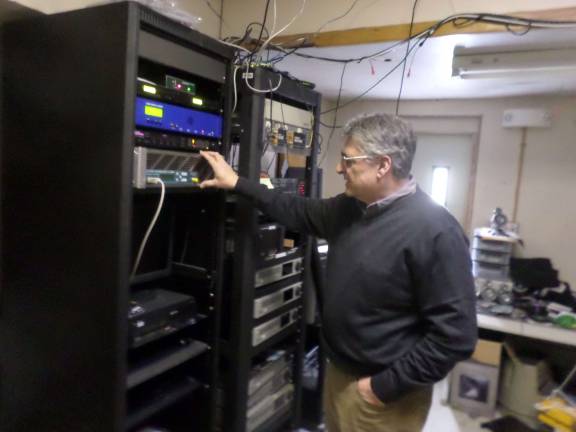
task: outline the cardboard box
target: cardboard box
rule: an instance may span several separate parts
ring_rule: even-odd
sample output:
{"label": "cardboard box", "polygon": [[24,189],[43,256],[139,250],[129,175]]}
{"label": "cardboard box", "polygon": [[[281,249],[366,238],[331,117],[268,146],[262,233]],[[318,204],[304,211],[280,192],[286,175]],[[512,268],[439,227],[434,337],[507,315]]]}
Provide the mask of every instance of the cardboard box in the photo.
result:
{"label": "cardboard box", "polygon": [[501,362],[502,350],[502,343],[481,339],[479,339],[476,346],[474,353],[472,355],[472,359],[480,363],[495,366],[499,366]]}
{"label": "cardboard box", "polygon": [[305,168],[306,166],[306,156],[292,154],[288,152],[287,159],[289,168],[290,167]]}
{"label": "cardboard box", "polygon": [[499,369],[497,366],[479,363],[472,360],[468,360],[457,364],[451,375],[450,398],[450,405],[456,408],[466,412],[473,416],[479,416],[490,417],[495,413],[498,387]]}
{"label": "cardboard box", "polygon": [[538,358],[526,356],[516,352],[512,346],[505,344],[506,357],[503,366],[501,389],[499,397],[499,401],[503,409],[526,423],[533,425],[537,424],[537,412],[535,404],[545,398],[555,386],[549,366],[545,360]]}

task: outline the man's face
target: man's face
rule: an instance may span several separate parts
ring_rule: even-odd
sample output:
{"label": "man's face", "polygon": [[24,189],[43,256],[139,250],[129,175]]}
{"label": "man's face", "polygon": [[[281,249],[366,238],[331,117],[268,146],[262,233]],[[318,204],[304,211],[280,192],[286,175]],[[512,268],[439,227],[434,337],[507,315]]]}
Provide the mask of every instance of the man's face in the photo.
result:
{"label": "man's face", "polygon": [[[345,194],[367,203],[371,203],[374,192],[378,187],[378,171],[379,165],[378,161],[367,157],[360,151],[356,141],[352,138],[348,138],[341,152],[342,157],[336,167],[336,171],[344,177],[345,183]],[[347,160],[346,158],[356,158]]]}

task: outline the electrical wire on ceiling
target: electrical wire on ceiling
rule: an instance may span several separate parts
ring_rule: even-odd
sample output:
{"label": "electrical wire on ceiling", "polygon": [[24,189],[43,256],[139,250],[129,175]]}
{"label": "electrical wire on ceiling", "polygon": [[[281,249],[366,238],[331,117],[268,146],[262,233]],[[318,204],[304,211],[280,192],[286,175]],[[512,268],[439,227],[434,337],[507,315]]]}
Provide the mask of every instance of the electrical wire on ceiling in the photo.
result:
{"label": "electrical wire on ceiling", "polygon": [[408,36],[408,41],[406,44],[406,53],[404,58],[402,62],[402,72],[399,90],[396,102],[396,106],[395,113],[397,116],[399,113],[399,109],[400,103],[406,71],[406,66],[408,55],[410,51],[411,37],[414,23],[416,8],[419,0],[414,0],[411,17]]}
{"label": "electrical wire on ceiling", "polygon": [[[276,32],[278,11],[277,10],[277,0],[267,0],[265,7],[263,19],[261,23],[255,22],[250,23],[246,28],[244,34],[241,38],[227,38],[223,43],[234,47],[240,49],[236,56],[235,67],[241,67],[241,78],[244,79],[246,86],[253,92],[263,94],[273,92],[279,89],[282,83],[283,78],[283,74],[278,74],[278,81],[275,86],[264,89],[260,89],[253,86],[250,81],[253,75],[250,69],[271,63],[262,61],[264,51],[268,57],[270,52],[266,47],[273,39],[283,32],[302,14],[307,3],[307,0],[303,0],[299,10],[285,26]],[[245,43],[255,25],[260,26],[260,32],[257,39],[253,43],[255,47],[252,51],[239,44]],[[273,21],[271,31],[268,31],[266,24],[270,7],[272,5],[273,15]],[[234,86],[235,90],[234,100],[237,101],[237,89],[235,81]],[[234,80],[237,73],[239,69],[234,69]],[[262,43],[262,36],[266,33],[265,39]]]}
{"label": "electrical wire on ceiling", "polygon": [[402,66],[404,59],[408,57],[415,49],[420,44],[416,44],[411,46],[406,55],[394,66],[385,74],[372,85],[367,89],[359,95],[341,104],[339,104],[335,107],[324,111],[320,114],[322,115],[326,114],[330,112],[335,111],[343,107],[351,104],[358,101],[379,85],[395,71]]}
{"label": "electrical wire on ceiling", "polygon": [[[493,24],[504,25],[510,32],[511,26],[520,27],[525,27],[526,29],[541,28],[576,28],[576,21],[564,21],[532,20],[507,16],[490,14],[460,14],[451,16],[440,21],[420,32],[395,44],[391,48],[396,48],[398,44],[409,44],[412,40],[418,42],[408,48],[407,54],[380,79],[359,95],[352,99],[338,105],[338,106],[322,112],[322,114],[328,113],[360,100],[381,83],[403,64],[404,60],[417,49],[421,48],[429,38],[433,36],[441,27],[451,22],[458,27],[464,27],[477,22],[485,22]],[[382,50],[374,54],[353,59],[336,59],[340,62],[360,62],[373,56],[379,54],[385,50]],[[325,58],[318,58],[318,60],[325,60]],[[312,58],[316,56],[308,56]]]}
{"label": "electrical wire on ceiling", "polygon": [[333,123],[330,128],[330,133],[326,144],[326,148],[324,151],[324,153],[319,162],[319,166],[323,163],[327,155],[329,150],[332,137],[336,128],[337,120],[338,108],[340,101],[341,96],[343,87],[343,82],[346,69],[348,63],[344,63],[342,69],[340,78],[339,89],[337,98],[336,103],[336,108],[334,111],[334,116]]}
{"label": "electrical wire on ceiling", "polygon": [[339,20],[347,16],[354,8],[358,2],[360,0],[354,0],[353,2],[347,10],[346,12],[339,16],[331,19],[327,21],[323,24],[315,31],[314,35],[316,35],[319,33],[326,27],[330,24]]}
{"label": "electrical wire on ceiling", "polygon": [[[262,39],[262,37],[265,27],[267,19],[270,3],[271,0],[267,0],[266,2],[263,20],[262,21],[259,35],[257,40],[256,45],[259,46]],[[256,51],[253,51],[248,58],[247,63],[248,61],[248,65],[250,65],[252,61],[253,56],[256,54]]]}
{"label": "electrical wire on ceiling", "polygon": [[[516,35],[525,34],[525,32],[520,33],[513,28],[516,27],[523,28],[527,31],[539,28],[576,28],[576,21],[565,21],[539,20],[487,13],[464,13],[451,15],[439,21],[422,31],[396,43],[391,46],[364,56],[353,58],[340,58],[320,56],[299,52],[303,47],[297,47],[290,49],[286,49],[279,45],[269,42],[284,31],[303,13],[307,0],[303,0],[299,10],[289,23],[277,32],[272,32],[265,42],[264,48],[272,49],[283,53],[277,58],[270,61],[274,63],[281,61],[289,55],[295,55],[303,58],[317,60],[340,63],[360,62],[382,56],[411,41],[424,38],[428,39],[442,27],[450,23],[459,28],[464,28],[479,22],[504,26],[507,30]],[[255,54],[262,50],[262,46],[258,46],[261,40],[260,35],[255,49],[251,51],[244,47],[239,47],[244,52]],[[241,38],[234,38],[224,41],[230,43],[234,42],[241,43],[247,38],[247,33]],[[352,6],[344,15],[328,21],[319,28],[321,28],[332,21],[343,17],[352,10]],[[264,30],[265,24],[251,23],[251,25],[260,24]]]}
{"label": "electrical wire on ceiling", "polygon": [[428,39],[442,27],[451,23],[457,28],[464,28],[479,22],[504,26],[511,34],[520,35],[526,34],[526,32],[520,33],[514,30],[513,27],[520,27],[528,30],[539,28],[576,28],[576,21],[563,21],[533,20],[502,15],[486,14],[456,14],[439,21],[426,29],[403,40],[399,41],[388,47],[371,54],[353,58],[339,58],[313,55],[308,53],[302,53],[297,51],[305,47],[299,47],[288,50],[278,45],[273,45],[273,48],[285,54],[280,61],[290,55],[295,55],[304,58],[323,61],[341,63],[348,62],[360,62],[384,55],[388,54],[398,47],[416,39],[420,39],[424,36]]}
{"label": "electrical wire on ceiling", "polygon": [[[341,58],[316,55],[301,51],[307,39],[303,37],[300,46],[287,49],[272,41],[294,23],[303,13],[308,0],[303,0],[299,10],[280,30],[276,31],[277,19],[277,0],[271,0],[267,0],[262,23],[249,23],[243,36],[228,38],[222,42],[237,49],[235,64],[235,74],[240,70],[248,88],[257,93],[272,93],[279,89],[282,83],[283,72],[278,73],[278,81],[275,85],[269,81],[269,89],[259,89],[250,84],[250,70],[257,67],[265,67],[275,70],[275,66],[290,56],[297,56],[305,59],[343,64],[336,106],[322,112],[321,116],[334,111],[334,121],[330,126],[320,120],[320,124],[330,129],[330,133],[323,156],[320,163],[324,161],[335,129],[343,127],[337,124],[337,116],[338,110],[362,99],[402,66],[402,76],[395,111],[398,113],[406,67],[409,56],[412,55],[411,66],[414,60],[416,52],[443,26],[450,24],[459,29],[478,23],[484,23],[503,26],[508,32],[518,36],[524,35],[533,29],[554,28],[576,28],[576,21],[538,20],[491,13],[463,13],[451,15],[437,22],[416,34],[412,34],[414,23],[414,16],[418,0],[414,1],[408,37],[389,46],[369,54],[353,58]],[[360,94],[351,99],[341,102],[342,86],[347,63],[377,60],[391,61],[387,56],[405,46],[405,52],[401,59],[395,64],[381,77]],[[329,24],[346,16],[353,10],[359,0],[355,0],[345,13],[322,24],[314,35],[318,33]],[[251,42],[255,47],[251,50],[241,45],[248,42],[253,26],[260,26],[259,37]],[[266,27],[266,22],[271,1],[274,16],[271,32]],[[270,51],[280,53],[275,57],[263,63],[264,51],[269,55]],[[264,34],[265,40],[261,42]]]}
{"label": "electrical wire on ceiling", "polygon": [[205,0],[206,5],[207,5],[210,10],[219,20],[221,25],[225,26],[228,30],[231,30],[231,28],[223,18],[221,13],[217,11],[210,1],[211,0]]}

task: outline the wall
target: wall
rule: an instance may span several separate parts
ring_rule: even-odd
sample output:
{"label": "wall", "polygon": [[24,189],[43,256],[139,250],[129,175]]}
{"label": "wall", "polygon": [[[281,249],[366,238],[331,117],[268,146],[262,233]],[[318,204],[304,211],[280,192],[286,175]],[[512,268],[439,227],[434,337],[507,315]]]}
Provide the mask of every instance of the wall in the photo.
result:
{"label": "wall", "polygon": [[[421,0],[417,6],[415,18],[417,22],[438,20],[454,13],[476,12],[508,13],[576,6],[575,0],[548,0],[544,2],[540,0],[485,0],[481,2],[473,0]],[[392,0],[360,0],[348,15],[324,28],[324,31],[374,26],[381,26],[406,23],[410,22],[413,2]],[[351,0],[307,0],[304,14],[298,18],[285,34],[293,34],[317,31],[322,24],[345,13],[352,4]],[[262,21],[266,0],[224,0],[224,19],[228,26],[224,35],[241,36],[247,23]],[[278,28],[288,23],[300,8],[302,0],[277,1],[278,11]],[[269,28],[272,24],[272,13],[269,12]]]}
{"label": "wall", "polygon": [[[262,20],[266,0],[175,0],[182,9],[203,19],[197,30],[214,37],[220,37],[220,20],[207,4],[209,2],[213,9],[219,13],[222,6],[224,22],[222,26],[222,36],[241,36],[247,24],[254,21],[258,22]],[[480,11],[476,0],[420,0],[416,12],[416,22],[438,20],[454,13],[467,12],[479,12],[506,13],[559,8],[576,6],[576,0],[548,0],[544,3],[540,0],[484,0]],[[399,2],[392,0],[360,0],[351,12],[345,17],[325,27],[323,31],[348,29],[352,28],[409,23],[411,15],[412,2]],[[351,0],[306,0],[304,14],[297,19],[284,34],[291,34],[317,31],[322,24],[345,13],[351,5]],[[106,0],[15,0],[20,4],[45,13],[53,13],[80,8],[99,3],[106,3]],[[278,13],[277,28],[286,25],[298,11],[301,5],[301,0],[277,1]],[[272,24],[272,11],[270,11],[268,24]]]}
{"label": "wall", "polygon": [[[220,20],[212,10],[208,6],[205,0],[178,0],[177,3],[181,9],[191,14],[201,17],[202,19],[197,29],[203,33],[218,38],[220,29]],[[77,9],[97,4],[109,3],[104,0],[53,0],[49,1],[43,0],[18,0],[18,3],[33,9],[49,14]],[[209,0],[213,8],[219,13],[222,5],[222,0]]]}
{"label": "wall", "polygon": [[[560,276],[576,286],[576,266],[573,258],[576,239],[576,107],[574,97],[532,97],[488,100],[460,101],[430,101],[402,102],[400,113],[414,120],[416,130],[423,131],[433,127],[444,132],[451,130],[459,132],[476,128],[479,135],[479,149],[475,191],[473,199],[472,227],[485,226],[493,209],[500,206],[511,217],[514,199],[521,135],[520,129],[505,129],[501,126],[503,110],[511,108],[527,108],[534,107],[550,109],[553,114],[553,123],[550,129],[528,129],[523,180],[521,188],[517,221],[526,246],[520,255],[551,257],[556,267],[560,269]],[[324,163],[324,196],[330,196],[343,191],[343,182],[335,172],[341,146],[340,134],[336,132]],[[359,113],[379,111],[394,112],[394,104],[388,101],[367,101],[354,104],[344,108],[338,113],[338,124],[344,124],[346,120]],[[323,128],[322,134],[327,139],[327,131]],[[324,121],[331,124],[332,118],[328,117]]]}

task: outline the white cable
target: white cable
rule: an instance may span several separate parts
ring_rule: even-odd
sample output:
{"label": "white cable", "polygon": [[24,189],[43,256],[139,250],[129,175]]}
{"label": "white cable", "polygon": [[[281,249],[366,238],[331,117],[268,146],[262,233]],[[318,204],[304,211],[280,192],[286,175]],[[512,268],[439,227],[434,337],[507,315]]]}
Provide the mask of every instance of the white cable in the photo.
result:
{"label": "white cable", "polygon": [[232,113],[234,113],[236,109],[238,100],[236,77],[237,73],[240,68],[240,66],[234,66],[233,77],[232,76],[233,81],[234,99],[233,107],[232,109]]}
{"label": "white cable", "polygon": [[272,34],[275,32],[277,23],[277,4],[276,0],[273,0],[273,16],[274,16],[273,20],[273,24],[271,29],[270,34]]}
{"label": "white cable", "polygon": [[300,10],[294,16],[287,25],[286,25],[279,30],[279,31],[272,34],[270,36],[262,45],[259,50],[259,52],[262,52],[265,48],[271,41],[274,38],[280,34],[284,31],[303,13],[307,0],[303,0],[302,3]]}
{"label": "white cable", "polygon": [[264,89],[258,89],[254,87],[249,83],[248,78],[248,72],[245,72],[244,75],[245,83],[247,87],[251,90],[256,93],[266,93],[273,92],[277,91],[280,87],[282,83],[283,78],[282,74],[279,74],[279,79],[278,83],[274,88]]}
{"label": "white cable", "polygon": [[161,186],[161,193],[157,208],[155,213],[148,228],[142,241],[131,273],[131,278],[135,277],[143,252],[151,232],[156,223],[162,208],[164,200],[165,194],[165,185],[163,181],[159,178],[150,178],[146,180],[151,183],[155,184],[159,183]]}

